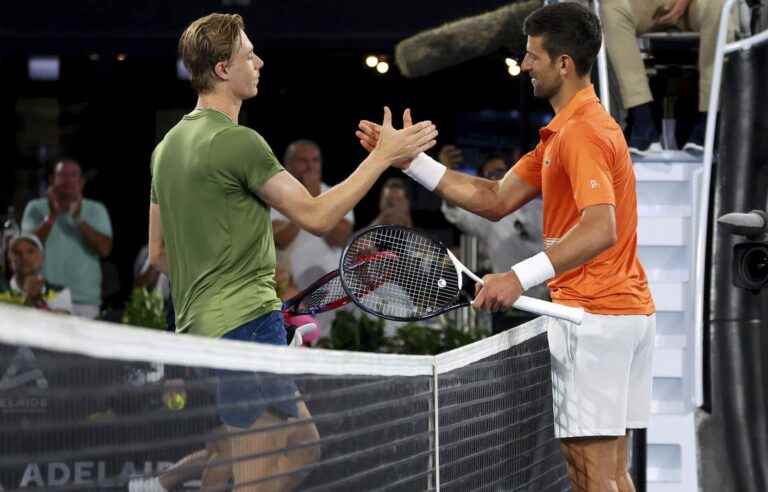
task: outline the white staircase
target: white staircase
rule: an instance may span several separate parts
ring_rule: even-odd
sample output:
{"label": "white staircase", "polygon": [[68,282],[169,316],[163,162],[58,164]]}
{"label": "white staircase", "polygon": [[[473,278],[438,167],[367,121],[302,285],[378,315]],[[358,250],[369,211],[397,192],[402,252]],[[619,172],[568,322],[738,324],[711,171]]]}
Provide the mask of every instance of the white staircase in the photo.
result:
{"label": "white staircase", "polygon": [[668,151],[653,157],[635,160],[638,202],[638,253],[647,273],[657,310],[657,329],[653,376],[651,419],[647,433],[647,462],[646,475],[648,492],[677,491],[696,492],[698,488],[694,413],[699,397],[701,362],[700,346],[695,328],[695,252],[697,224],[697,204],[700,200],[702,161],[684,152]]}

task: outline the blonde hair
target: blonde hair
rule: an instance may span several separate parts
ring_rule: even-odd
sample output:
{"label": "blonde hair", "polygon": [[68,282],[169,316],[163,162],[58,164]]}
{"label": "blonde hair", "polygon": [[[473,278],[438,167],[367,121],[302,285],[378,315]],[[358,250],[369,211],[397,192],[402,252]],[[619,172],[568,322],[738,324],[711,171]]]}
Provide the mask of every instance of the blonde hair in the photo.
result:
{"label": "blonde hair", "polygon": [[213,89],[216,76],[215,67],[217,63],[229,60],[240,47],[240,32],[245,29],[242,17],[237,14],[226,14],[214,13],[194,21],[186,28],[179,41],[179,54],[185,66],[191,75],[191,86],[198,93],[204,93],[209,92]]}

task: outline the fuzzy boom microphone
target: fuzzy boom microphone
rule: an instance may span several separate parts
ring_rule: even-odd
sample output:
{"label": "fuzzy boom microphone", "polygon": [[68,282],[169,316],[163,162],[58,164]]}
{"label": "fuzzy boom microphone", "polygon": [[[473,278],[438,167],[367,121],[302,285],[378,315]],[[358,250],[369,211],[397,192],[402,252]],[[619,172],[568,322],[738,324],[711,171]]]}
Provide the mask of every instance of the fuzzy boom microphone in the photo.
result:
{"label": "fuzzy boom microphone", "polygon": [[398,43],[395,50],[395,60],[403,75],[410,78],[423,76],[493,52],[501,47],[517,50],[523,45],[523,35],[522,28],[524,20],[529,14],[543,5],[543,0],[530,0],[508,5],[490,12],[452,22],[437,28],[421,32]]}

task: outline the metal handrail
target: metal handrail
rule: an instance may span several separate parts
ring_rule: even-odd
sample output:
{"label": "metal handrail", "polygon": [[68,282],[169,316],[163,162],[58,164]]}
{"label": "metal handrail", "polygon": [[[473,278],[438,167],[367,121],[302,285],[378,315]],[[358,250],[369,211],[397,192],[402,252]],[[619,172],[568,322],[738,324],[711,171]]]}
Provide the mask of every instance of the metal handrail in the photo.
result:
{"label": "metal handrail", "polygon": [[[609,84],[607,64],[607,57],[605,45],[605,37],[603,33],[600,50],[598,54],[598,65],[597,63],[600,96],[600,100],[606,110],[610,115],[610,99]],[[595,13],[599,20],[601,19],[600,12],[600,4],[599,0],[594,0],[593,4]]]}

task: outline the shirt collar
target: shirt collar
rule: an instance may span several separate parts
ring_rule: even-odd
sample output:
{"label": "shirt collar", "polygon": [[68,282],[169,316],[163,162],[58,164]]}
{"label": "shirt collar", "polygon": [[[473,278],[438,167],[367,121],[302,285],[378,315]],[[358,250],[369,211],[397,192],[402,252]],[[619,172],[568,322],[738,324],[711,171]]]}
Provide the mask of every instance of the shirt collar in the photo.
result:
{"label": "shirt collar", "polygon": [[550,135],[558,132],[574,115],[577,111],[587,104],[594,102],[599,102],[592,84],[589,84],[588,86],[578,91],[565,106],[561,111],[556,114],[549,124],[540,130],[540,137],[543,139]]}

